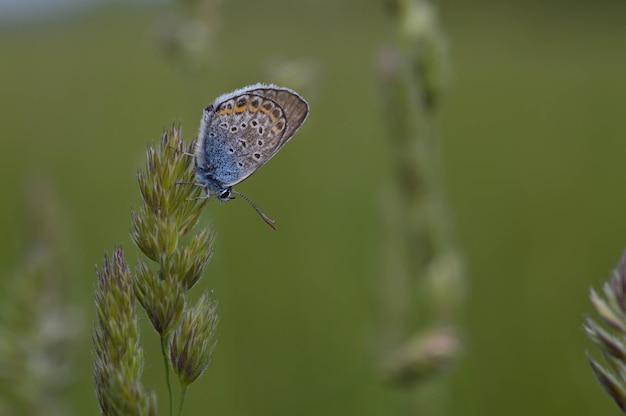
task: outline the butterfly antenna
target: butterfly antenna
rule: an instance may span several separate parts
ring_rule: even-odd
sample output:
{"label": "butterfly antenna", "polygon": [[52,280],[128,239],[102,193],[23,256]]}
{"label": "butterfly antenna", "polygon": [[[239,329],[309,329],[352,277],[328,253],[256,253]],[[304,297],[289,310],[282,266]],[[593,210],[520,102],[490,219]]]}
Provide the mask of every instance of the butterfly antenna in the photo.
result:
{"label": "butterfly antenna", "polygon": [[276,222],[268,216],[251,200],[246,196],[238,191],[232,190],[232,192],[240,196],[250,204],[257,212],[268,225],[275,230],[276,230],[275,224]]}

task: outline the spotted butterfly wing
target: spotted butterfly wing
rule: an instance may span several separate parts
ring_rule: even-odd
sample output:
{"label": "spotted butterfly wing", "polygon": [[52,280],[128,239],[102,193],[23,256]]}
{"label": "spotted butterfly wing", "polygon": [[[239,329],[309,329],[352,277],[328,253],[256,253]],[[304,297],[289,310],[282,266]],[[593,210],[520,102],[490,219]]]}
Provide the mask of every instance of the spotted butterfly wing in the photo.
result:
{"label": "spotted butterfly wing", "polygon": [[307,117],[309,110],[308,104],[299,94],[287,88],[271,85],[255,84],[221,96],[205,109],[195,150],[197,180],[211,193],[217,194],[247,178],[277,153],[292,137]]}

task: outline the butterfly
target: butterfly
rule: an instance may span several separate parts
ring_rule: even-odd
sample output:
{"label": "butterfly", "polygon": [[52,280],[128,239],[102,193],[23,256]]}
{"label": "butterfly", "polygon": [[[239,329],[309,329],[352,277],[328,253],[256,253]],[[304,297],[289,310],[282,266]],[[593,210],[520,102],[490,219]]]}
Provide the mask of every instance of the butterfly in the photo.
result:
{"label": "butterfly", "polygon": [[271,227],[275,229],[275,221],[266,215],[246,196],[231,188],[246,179],[264,165],[291,139],[307,118],[309,111],[309,105],[299,94],[288,88],[257,83],[217,97],[214,102],[204,109],[199,132],[194,151],[196,182],[205,189],[208,197],[215,195],[221,203],[234,198],[233,194],[237,194],[247,201]]}

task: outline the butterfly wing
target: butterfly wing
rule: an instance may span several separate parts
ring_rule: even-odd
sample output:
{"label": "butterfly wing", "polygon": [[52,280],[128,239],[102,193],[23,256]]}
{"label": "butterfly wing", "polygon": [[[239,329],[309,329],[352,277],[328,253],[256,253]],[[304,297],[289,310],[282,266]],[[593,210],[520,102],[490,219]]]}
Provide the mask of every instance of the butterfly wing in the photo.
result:
{"label": "butterfly wing", "polygon": [[309,108],[305,100],[292,90],[269,85],[258,84],[218,97],[214,103],[206,109],[201,132],[201,145],[196,150],[196,155],[218,188],[232,186],[244,180],[262,166],[282,148],[291,138],[307,117]]}
{"label": "butterfly wing", "polygon": [[[263,107],[262,105],[261,111],[268,110],[276,119],[273,125],[278,131],[282,131],[280,140],[271,157],[276,153],[289,141],[304,122],[309,112],[309,108],[308,104],[299,94],[294,91],[284,87],[268,86],[266,87],[261,85],[259,89],[253,89],[251,93],[263,98],[266,105],[268,100],[275,104],[282,112],[284,120],[282,120],[271,106]],[[281,123],[285,121],[285,127],[282,129]]]}

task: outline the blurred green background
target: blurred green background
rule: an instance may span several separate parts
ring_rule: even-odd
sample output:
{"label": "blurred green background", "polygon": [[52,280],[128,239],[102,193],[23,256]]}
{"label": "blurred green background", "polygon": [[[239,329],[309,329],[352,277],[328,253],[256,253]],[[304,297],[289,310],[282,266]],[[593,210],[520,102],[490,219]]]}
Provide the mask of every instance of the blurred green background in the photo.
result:
{"label": "blurred green background", "polygon": [[[121,243],[132,259],[134,248],[129,238],[130,208],[140,198],[134,173],[143,166],[146,143],[158,139],[163,128],[180,121],[187,140],[194,139],[202,108],[220,94],[258,81],[282,82],[269,67],[277,60],[301,60],[314,64],[313,82],[292,86],[310,101],[311,115],[294,140],[274,160],[238,187],[278,222],[274,233],[245,202],[210,203],[203,222],[214,224],[217,234],[215,257],[201,286],[214,289],[222,312],[218,350],[206,374],[188,392],[185,414],[246,415],[402,415],[403,392],[383,386],[376,371],[376,333],[381,189],[389,180],[389,159],[377,96],[374,66],[376,50],[390,39],[390,23],[380,1],[339,0],[225,0],[216,8],[219,18],[206,68],[200,71],[166,57],[157,40],[175,6],[123,7],[118,3],[76,14],[6,25],[0,29],[0,99],[1,137],[0,272],[8,280],[24,248],[21,190],[32,178],[46,177],[59,196],[71,246],[70,297],[79,307],[83,326],[74,366],[74,382],[66,397],[75,414],[98,414],[91,372],[94,268],[113,247]],[[626,243],[626,48],[625,1],[441,1],[436,3],[450,45],[451,83],[439,120],[448,195],[458,239],[466,262],[468,291],[461,324],[466,349],[447,381],[447,390],[433,398],[444,415],[489,415],[618,414],[595,380],[584,354],[587,348],[598,355],[581,328],[584,315],[592,310],[587,291],[608,277]],[[145,324],[142,336],[147,352],[145,383],[159,393],[161,415],[167,409],[156,334]]]}

